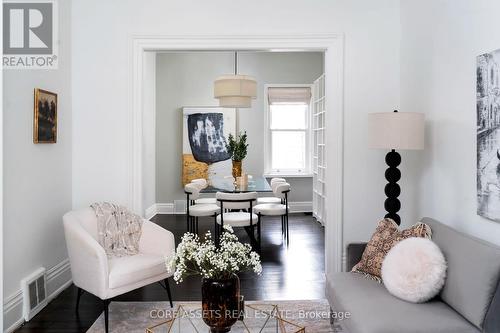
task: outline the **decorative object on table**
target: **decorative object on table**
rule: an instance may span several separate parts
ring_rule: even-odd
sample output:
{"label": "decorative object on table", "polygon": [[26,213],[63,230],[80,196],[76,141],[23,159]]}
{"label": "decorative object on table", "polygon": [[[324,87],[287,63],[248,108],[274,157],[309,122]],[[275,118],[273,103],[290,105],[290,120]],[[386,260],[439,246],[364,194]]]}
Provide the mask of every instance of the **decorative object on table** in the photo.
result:
{"label": "decorative object on table", "polygon": [[476,142],[477,146],[477,214],[494,221],[500,221],[500,119],[499,97],[500,63],[500,49],[488,53],[477,56],[477,82],[476,86],[477,138]]}
{"label": "decorative object on table", "polygon": [[247,137],[246,130],[243,134],[239,133],[235,138],[232,134],[229,134],[228,142],[226,143],[226,147],[227,151],[230,155],[232,160],[232,173],[234,180],[241,176],[242,172],[242,161],[247,155],[248,150]]}
{"label": "decorative object on table", "polygon": [[257,88],[257,81],[251,76],[238,74],[238,53],[234,52],[234,74],[223,75],[217,78],[214,83],[214,97],[219,100],[219,106],[223,107],[238,108],[251,108],[251,100],[256,98]]}
{"label": "decorative object on table", "polygon": [[202,293],[203,319],[213,333],[228,332],[239,317],[240,285],[237,273],[247,270],[253,270],[256,274],[260,274],[262,270],[259,255],[251,249],[250,244],[241,244],[230,226],[226,225],[220,239],[220,246],[216,247],[209,232],[205,235],[205,239],[201,241],[198,236],[190,233],[184,234],[175,254],[170,261],[169,268],[171,272],[175,266],[174,280],[179,283],[183,281],[188,275],[202,275]]}
{"label": "decorative object on table", "polygon": [[34,110],[33,133],[33,143],[57,143],[57,94],[52,92],[36,88],[34,91]]}
{"label": "decorative object on table", "polygon": [[424,115],[420,113],[394,111],[394,112],[375,113],[369,114],[368,118],[369,122],[369,132],[370,148],[379,149],[390,149],[385,158],[388,167],[385,173],[385,177],[388,182],[384,190],[387,197],[384,203],[385,210],[387,211],[386,218],[392,218],[398,225],[402,222],[400,216],[397,214],[401,207],[398,197],[401,191],[400,187],[397,183],[401,177],[401,173],[398,167],[401,162],[401,155],[395,150],[422,150],[424,147]]}
{"label": "decorative object on table", "polygon": [[231,173],[231,155],[227,150],[227,141],[230,134],[234,135],[236,132],[236,121],[234,109],[228,109],[208,107],[200,107],[198,108],[183,108],[183,165],[182,178],[183,186],[192,180],[201,178],[205,179],[210,183],[213,178],[223,176]]}
{"label": "decorative object on table", "polygon": [[236,182],[237,186],[241,187],[246,186],[249,184],[249,178],[247,173],[242,172],[240,177],[238,177],[236,178]]}
{"label": "decorative object on table", "polygon": [[431,239],[411,237],[396,244],[387,254],[382,264],[381,276],[385,286],[390,293],[395,296],[406,301],[414,303],[422,303],[428,301],[439,293],[445,282],[447,265],[444,256],[438,246]]}
{"label": "decorative object on table", "polygon": [[404,239],[412,237],[418,237],[431,238],[432,232],[429,226],[420,222],[406,229],[400,231],[397,224],[392,219],[386,218],[379,222],[377,227],[366,247],[362,255],[360,262],[353,267],[352,272],[360,273],[371,279],[381,282],[381,273],[382,263],[389,250],[399,242]]}

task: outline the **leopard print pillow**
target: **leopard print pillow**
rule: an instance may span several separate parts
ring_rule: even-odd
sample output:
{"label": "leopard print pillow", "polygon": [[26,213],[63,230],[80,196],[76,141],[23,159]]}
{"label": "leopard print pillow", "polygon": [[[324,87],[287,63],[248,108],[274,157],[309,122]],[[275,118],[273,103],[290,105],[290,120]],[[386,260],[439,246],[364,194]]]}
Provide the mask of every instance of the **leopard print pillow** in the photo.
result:
{"label": "leopard print pillow", "polygon": [[353,267],[352,272],[362,273],[366,276],[379,282],[381,282],[381,269],[383,260],[391,248],[399,242],[404,239],[412,237],[424,237],[430,239],[432,235],[430,227],[426,224],[420,222],[407,229],[400,231],[397,224],[391,219],[385,218],[379,222],[377,227],[366,247],[362,255],[360,262]]}

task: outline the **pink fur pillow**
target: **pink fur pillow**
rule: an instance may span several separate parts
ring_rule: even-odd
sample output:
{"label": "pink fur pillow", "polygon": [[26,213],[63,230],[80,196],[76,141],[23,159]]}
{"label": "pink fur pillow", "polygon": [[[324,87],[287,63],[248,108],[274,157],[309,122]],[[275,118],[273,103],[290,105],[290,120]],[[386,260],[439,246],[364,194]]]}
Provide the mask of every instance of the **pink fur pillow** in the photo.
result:
{"label": "pink fur pillow", "polygon": [[401,299],[414,303],[420,303],[428,301],[439,293],[445,283],[446,271],[447,267],[445,258],[437,245],[429,239],[412,237],[401,241],[397,244],[389,251],[382,264],[382,281],[389,292],[393,295]]}

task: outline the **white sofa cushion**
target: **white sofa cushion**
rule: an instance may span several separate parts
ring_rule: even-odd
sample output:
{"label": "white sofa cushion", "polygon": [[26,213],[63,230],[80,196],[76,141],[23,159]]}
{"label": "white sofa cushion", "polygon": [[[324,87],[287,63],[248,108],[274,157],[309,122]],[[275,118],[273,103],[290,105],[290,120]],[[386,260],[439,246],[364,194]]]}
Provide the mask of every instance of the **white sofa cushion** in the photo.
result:
{"label": "white sofa cushion", "polygon": [[166,264],[166,260],[164,256],[152,254],[140,254],[142,253],[132,256],[109,258],[108,262],[109,268],[109,287],[112,289],[135,283],[157,275],[163,274],[167,271]]}

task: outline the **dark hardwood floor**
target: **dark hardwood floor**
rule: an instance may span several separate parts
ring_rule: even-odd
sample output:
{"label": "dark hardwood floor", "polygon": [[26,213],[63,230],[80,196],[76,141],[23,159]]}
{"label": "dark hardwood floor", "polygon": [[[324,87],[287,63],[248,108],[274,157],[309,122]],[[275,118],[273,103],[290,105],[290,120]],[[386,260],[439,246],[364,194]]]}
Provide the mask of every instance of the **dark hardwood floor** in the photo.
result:
{"label": "dark hardwood floor", "polygon": [[[241,292],[247,300],[283,300],[306,299],[320,299],[325,297],[324,254],[324,228],[309,215],[303,214],[291,214],[290,219],[290,244],[288,248],[282,244],[280,218],[264,217],[262,231],[262,261],[263,271],[261,275],[257,276],[251,273],[244,273],[240,275],[241,285]],[[77,288],[73,285],[64,291],[43,310],[29,322],[15,332],[24,333],[32,332],[43,333],[65,333],[86,332],[102,312],[101,301],[93,295],[86,293],[82,295],[79,312],[75,313],[75,305],[77,293]],[[171,279],[170,284],[174,301],[184,301],[201,300],[200,277],[191,277],[181,284],[177,285]],[[165,291],[159,284],[153,284],[117,297],[112,301],[164,301],[169,300]],[[185,215],[157,215],[151,220],[173,232],[178,243],[186,228]],[[200,219],[200,234],[213,227],[213,219]],[[243,229],[236,229],[235,232],[242,242],[249,242],[248,237]]]}

